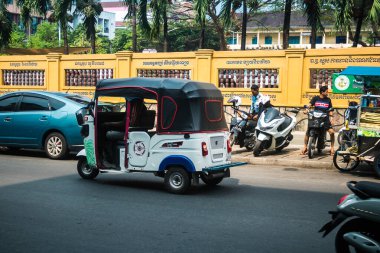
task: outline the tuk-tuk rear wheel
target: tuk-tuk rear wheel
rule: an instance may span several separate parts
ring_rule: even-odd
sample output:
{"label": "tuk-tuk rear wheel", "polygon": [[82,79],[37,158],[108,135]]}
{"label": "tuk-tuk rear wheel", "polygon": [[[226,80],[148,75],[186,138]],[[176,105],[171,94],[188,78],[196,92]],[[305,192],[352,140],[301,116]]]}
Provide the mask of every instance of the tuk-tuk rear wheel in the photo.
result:
{"label": "tuk-tuk rear wheel", "polygon": [[80,157],[77,164],[77,170],[79,175],[84,179],[94,179],[99,174],[99,170],[96,168],[89,165],[86,157]]}
{"label": "tuk-tuk rear wheel", "polygon": [[190,186],[190,177],[188,172],[184,169],[180,167],[172,167],[167,170],[167,171],[165,175],[164,181],[166,189],[170,192],[176,194],[182,194],[186,192]]}

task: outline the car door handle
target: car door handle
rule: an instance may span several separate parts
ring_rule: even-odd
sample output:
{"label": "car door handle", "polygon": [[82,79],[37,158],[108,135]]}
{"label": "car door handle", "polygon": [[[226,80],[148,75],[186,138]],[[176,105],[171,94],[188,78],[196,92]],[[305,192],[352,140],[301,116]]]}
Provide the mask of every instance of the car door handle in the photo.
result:
{"label": "car door handle", "polygon": [[4,122],[11,122],[12,118],[10,117],[6,117],[5,119],[4,117]]}
{"label": "car door handle", "polygon": [[42,116],[40,119],[40,121],[47,121],[48,119],[48,117],[46,116]]}

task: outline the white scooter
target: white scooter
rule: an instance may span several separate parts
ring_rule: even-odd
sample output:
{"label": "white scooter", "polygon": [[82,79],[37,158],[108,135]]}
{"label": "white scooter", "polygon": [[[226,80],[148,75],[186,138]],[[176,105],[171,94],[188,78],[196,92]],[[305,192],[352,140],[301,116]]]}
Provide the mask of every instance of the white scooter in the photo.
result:
{"label": "white scooter", "polygon": [[[264,150],[273,150],[280,151],[287,146],[288,146],[293,137],[291,133],[293,129],[296,124],[296,116],[291,116],[286,113],[281,113],[270,104],[269,96],[264,96],[260,104],[262,108],[262,111],[259,118],[255,133],[257,137],[253,152],[254,156],[258,156]],[[299,109],[288,110],[296,114],[299,112]]]}

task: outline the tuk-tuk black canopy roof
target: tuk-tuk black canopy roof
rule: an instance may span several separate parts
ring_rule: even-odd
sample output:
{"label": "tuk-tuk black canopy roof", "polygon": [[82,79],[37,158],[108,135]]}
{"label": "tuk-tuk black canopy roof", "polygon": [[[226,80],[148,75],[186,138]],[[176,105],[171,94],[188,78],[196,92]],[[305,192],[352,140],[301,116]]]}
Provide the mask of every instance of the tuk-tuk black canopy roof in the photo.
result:
{"label": "tuk-tuk black canopy roof", "polygon": [[182,79],[149,78],[124,78],[120,79],[108,79],[100,81],[96,87],[95,97],[104,96],[124,97],[128,100],[137,97],[142,97],[156,99],[155,93],[159,96],[165,96],[170,94],[173,98],[186,96],[188,98],[217,96],[221,96],[220,90],[216,88],[213,84],[205,83]]}
{"label": "tuk-tuk black canopy roof", "polygon": [[224,116],[223,103],[223,97],[219,89],[212,84],[180,79],[148,78],[127,78],[123,79],[109,79],[100,81],[96,87],[95,98],[102,96],[123,97],[128,101],[138,98],[145,98],[157,100],[157,126],[156,128],[158,132],[193,132],[227,130],[227,127]]}

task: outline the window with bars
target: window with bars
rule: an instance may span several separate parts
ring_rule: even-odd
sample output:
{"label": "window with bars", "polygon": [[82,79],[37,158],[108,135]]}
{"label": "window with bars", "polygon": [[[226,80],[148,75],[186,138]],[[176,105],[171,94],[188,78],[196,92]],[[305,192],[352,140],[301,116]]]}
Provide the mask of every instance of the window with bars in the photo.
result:
{"label": "window with bars", "polygon": [[2,85],[7,86],[44,86],[45,82],[45,71],[43,70],[3,70],[2,73],[3,78],[3,82]]}
{"label": "window with bars", "polygon": [[319,87],[324,86],[328,86],[330,90],[332,87],[332,74],[335,73],[339,73],[344,69],[310,69],[310,84],[309,88],[314,89],[319,89]]}
{"label": "window with bars", "polygon": [[218,88],[250,88],[253,84],[257,85],[262,88],[279,88],[279,69],[218,69]]}
{"label": "window with bars", "polygon": [[152,78],[156,77],[161,78],[170,78],[191,79],[191,70],[187,70],[169,69],[138,69],[137,72],[137,76],[140,77],[145,77]]}
{"label": "window with bars", "polygon": [[112,79],[113,77],[113,69],[66,69],[65,72],[65,86],[96,86],[96,85],[99,80],[106,79]]}

